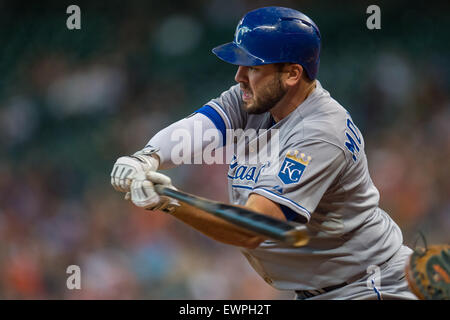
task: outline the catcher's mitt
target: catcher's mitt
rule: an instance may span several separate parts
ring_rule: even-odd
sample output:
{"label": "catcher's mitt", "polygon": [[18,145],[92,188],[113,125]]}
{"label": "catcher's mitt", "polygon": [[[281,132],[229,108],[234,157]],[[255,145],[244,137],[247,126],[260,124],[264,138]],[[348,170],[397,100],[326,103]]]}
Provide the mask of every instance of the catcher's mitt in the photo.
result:
{"label": "catcher's mitt", "polygon": [[415,249],[406,265],[406,275],[409,287],[418,298],[424,300],[450,300],[450,245],[434,245],[427,248],[423,248]]}

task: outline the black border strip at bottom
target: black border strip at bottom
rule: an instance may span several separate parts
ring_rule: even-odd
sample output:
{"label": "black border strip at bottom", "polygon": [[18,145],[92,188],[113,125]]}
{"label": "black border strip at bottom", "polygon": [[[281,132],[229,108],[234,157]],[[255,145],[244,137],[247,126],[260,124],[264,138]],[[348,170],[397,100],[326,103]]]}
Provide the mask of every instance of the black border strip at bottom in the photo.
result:
{"label": "black border strip at bottom", "polygon": [[98,300],[94,301],[66,300],[4,300],[0,302],[0,307],[6,315],[9,311],[13,316],[18,316],[23,313],[29,313],[35,316],[39,315],[47,317],[54,316],[59,319],[69,318],[80,318],[84,319],[88,316],[104,316],[108,315],[123,316],[127,319],[134,316],[145,316],[152,319],[277,319],[281,316],[298,317],[306,318],[308,314],[323,317],[329,315],[333,317],[360,318],[364,316],[384,316],[393,308],[397,308],[402,315],[411,314],[422,311],[424,307],[431,307],[434,312],[438,312],[436,308],[448,309],[448,302],[442,301],[306,301],[284,300],[158,300],[112,301]]}

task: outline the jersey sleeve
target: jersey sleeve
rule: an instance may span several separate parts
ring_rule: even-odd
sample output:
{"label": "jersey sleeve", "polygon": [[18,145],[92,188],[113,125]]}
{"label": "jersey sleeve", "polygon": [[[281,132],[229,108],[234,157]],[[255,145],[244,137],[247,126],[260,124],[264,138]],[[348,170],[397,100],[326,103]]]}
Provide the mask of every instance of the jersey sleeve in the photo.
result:
{"label": "jersey sleeve", "polygon": [[225,91],[217,98],[211,100],[202,107],[194,112],[203,114],[208,117],[222,134],[224,145],[226,141],[226,129],[237,129],[244,128],[247,121],[247,113],[242,108],[242,102],[241,91],[239,85],[235,85]]}
{"label": "jersey sleeve", "polygon": [[[265,170],[261,174],[252,191],[269,199],[279,204],[283,212],[288,220],[295,220],[303,222],[308,222],[324,194],[336,180],[346,165],[345,155],[341,149],[330,143],[319,140],[309,141],[290,145],[280,151],[278,163],[272,164]],[[300,214],[303,218],[298,219]]]}

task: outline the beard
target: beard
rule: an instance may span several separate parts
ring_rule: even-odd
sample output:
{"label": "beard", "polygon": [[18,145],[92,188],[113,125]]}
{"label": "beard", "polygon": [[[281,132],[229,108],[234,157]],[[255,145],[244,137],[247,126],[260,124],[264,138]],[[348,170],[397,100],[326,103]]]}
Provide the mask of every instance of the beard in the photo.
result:
{"label": "beard", "polygon": [[[244,107],[245,111],[249,114],[261,114],[267,112],[271,109],[283,98],[287,91],[287,89],[283,87],[281,80],[281,74],[277,74],[271,82],[264,87],[256,94],[252,91],[253,96],[251,101],[244,101]],[[242,89],[250,91],[250,88],[241,83]]]}

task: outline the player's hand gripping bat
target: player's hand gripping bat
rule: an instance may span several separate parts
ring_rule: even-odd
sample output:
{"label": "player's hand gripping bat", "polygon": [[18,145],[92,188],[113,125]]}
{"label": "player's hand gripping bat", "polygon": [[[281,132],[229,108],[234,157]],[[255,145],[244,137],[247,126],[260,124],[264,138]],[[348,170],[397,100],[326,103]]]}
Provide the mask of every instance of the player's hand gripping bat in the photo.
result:
{"label": "player's hand gripping bat", "polygon": [[277,240],[297,247],[306,245],[309,240],[306,227],[292,224],[272,217],[260,214],[246,208],[238,207],[214,201],[199,197],[177,190],[170,189],[160,185],[155,185],[155,189],[158,194],[173,198],[210,213],[227,221],[259,235],[265,236],[271,239]]}

